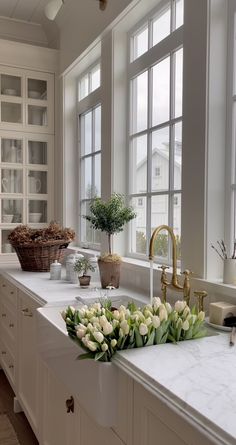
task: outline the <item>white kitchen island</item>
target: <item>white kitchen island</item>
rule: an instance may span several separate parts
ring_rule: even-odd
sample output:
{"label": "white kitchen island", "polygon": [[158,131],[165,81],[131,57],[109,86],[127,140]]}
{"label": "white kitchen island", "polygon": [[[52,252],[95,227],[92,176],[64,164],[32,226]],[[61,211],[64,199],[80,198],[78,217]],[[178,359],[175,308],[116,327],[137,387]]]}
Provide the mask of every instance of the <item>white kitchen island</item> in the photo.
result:
{"label": "white kitchen island", "polygon": [[[1,293],[1,312],[7,306],[12,311],[13,298],[17,299],[16,310],[18,319],[15,343],[15,379],[11,382],[14,390],[39,440],[41,445],[90,445],[94,442],[98,445],[185,445],[236,444],[236,348],[229,348],[229,333],[223,333],[197,340],[182,342],[177,345],[169,344],[120,352],[115,355],[112,365],[116,374],[116,387],[109,394],[109,402],[117,407],[116,420],[112,426],[106,428],[99,426],[89,412],[80,402],[79,394],[73,394],[70,385],[63,381],[62,375],[45,360],[40,359],[38,347],[38,339],[37,310],[40,306],[40,319],[44,321],[45,335],[49,341],[47,347],[55,356],[55,342],[59,335],[56,354],[58,360],[65,359],[62,363],[68,373],[75,363],[77,348],[67,336],[64,323],[60,316],[60,310],[68,304],[78,304],[74,298],[80,294],[78,286],[60,282],[49,281],[49,274],[21,272],[17,266],[2,272],[2,283],[6,286]],[[66,413],[65,402],[74,396],[74,413]],[[5,342],[8,338],[1,320],[1,341]],[[26,353],[24,365],[19,356],[19,350]],[[91,386],[83,375],[84,388]],[[10,305],[6,303],[8,282]],[[33,397],[32,392],[36,382],[37,390]],[[2,365],[7,375],[6,362]],[[137,294],[129,293],[137,299]],[[35,375],[32,381],[32,369]],[[8,350],[12,349],[10,341]],[[26,308],[30,312],[23,312]],[[20,375],[24,371],[25,377]]]}

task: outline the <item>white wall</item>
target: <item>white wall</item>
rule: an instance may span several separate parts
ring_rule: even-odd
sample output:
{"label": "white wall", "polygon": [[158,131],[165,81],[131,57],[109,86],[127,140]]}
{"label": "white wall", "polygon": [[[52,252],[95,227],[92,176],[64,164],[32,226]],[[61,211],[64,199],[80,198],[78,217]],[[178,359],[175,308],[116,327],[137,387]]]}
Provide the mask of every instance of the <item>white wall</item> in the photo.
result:
{"label": "white wall", "polygon": [[99,2],[96,0],[83,0],[83,2],[76,0],[67,0],[66,5],[65,3],[63,13],[59,14],[56,21],[60,29],[60,71],[63,72],[109,25],[131,2],[133,0],[108,0],[106,11],[101,11],[99,8]]}

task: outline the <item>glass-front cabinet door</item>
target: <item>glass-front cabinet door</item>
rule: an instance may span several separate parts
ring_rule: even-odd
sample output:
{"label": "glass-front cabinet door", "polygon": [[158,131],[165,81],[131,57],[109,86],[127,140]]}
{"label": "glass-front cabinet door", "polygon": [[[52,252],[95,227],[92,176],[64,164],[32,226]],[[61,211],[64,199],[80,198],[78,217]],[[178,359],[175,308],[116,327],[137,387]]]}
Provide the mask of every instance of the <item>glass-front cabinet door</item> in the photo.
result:
{"label": "glass-front cabinet door", "polygon": [[22,131],[33,131],[40,133],[52,134],[54,131],[54,120],[53,116],[54,98],[54,87],[53,89],[54,78],[51,74],[8,68],[7,73],[0,72],[0,128],[12,128]]}

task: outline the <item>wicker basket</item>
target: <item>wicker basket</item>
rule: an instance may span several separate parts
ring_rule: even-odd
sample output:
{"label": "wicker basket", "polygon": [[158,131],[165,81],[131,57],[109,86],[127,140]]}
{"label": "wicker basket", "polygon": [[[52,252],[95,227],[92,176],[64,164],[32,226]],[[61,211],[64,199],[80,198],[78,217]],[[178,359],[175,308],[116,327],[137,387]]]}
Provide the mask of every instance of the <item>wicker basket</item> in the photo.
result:
{"label": "wicker basket", "polygon": [[20,244],[22,245],[11,243],[16,252],[23,271],[41,272],[45,272],[50,270],[50,266],[53,261],[57,260],[60,262],[63,260],[64,254],[69,242],[64,240],[51,240],[41,244],[37,243],[31,244],[33,243]]}

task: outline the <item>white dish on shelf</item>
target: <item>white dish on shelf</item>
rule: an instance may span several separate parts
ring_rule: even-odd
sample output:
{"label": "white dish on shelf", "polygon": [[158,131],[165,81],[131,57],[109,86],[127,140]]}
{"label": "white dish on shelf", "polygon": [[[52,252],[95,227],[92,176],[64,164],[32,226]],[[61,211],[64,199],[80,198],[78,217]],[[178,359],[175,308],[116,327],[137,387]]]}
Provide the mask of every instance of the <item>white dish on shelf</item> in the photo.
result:
{"label": "white dish on shelf", "polygon": [[224,331],[230,332],[232,329],[232,328],[227,326],[214,324],[209,321],[209,317],[207,317],[206,316],[205,321],[207,324],[215,329],[219,330]]}
{"label": "white dish on shelf", "polygon": [[12,222],[14,215],[12,214],[3,214],[2,217],[2,222],[5,223],[12,223]]}
{"label": "white dish on shelf", "polygon": [[28,93],[28,97],[34,99],[39,99],[41,97],[41,93],[39,91],[29,90]]}
{"label": "white dish on shelf", "polygon": [[42,215],[42,213],[29,213],[29,222],[32,223],[39,223],[41,219]]}
{"label": "white dish on shelf", "polygon": [[16,89],[10,88],[6,88],[4,89],[3,90],[3,94],[8,95],[14,96],[18,94],[17,93]]}

